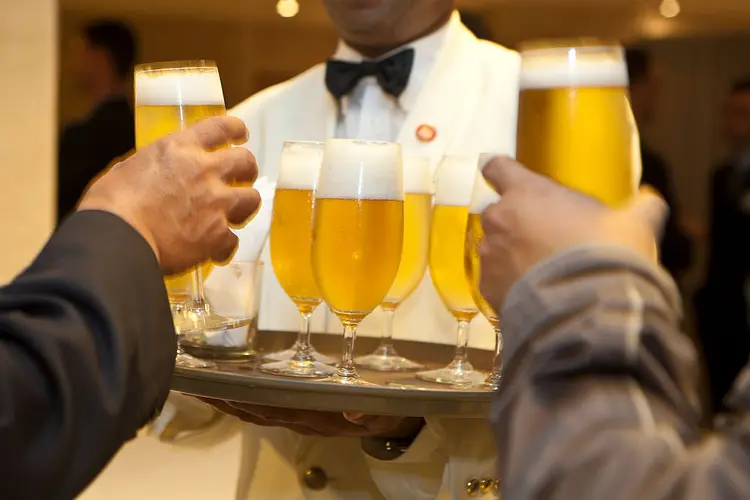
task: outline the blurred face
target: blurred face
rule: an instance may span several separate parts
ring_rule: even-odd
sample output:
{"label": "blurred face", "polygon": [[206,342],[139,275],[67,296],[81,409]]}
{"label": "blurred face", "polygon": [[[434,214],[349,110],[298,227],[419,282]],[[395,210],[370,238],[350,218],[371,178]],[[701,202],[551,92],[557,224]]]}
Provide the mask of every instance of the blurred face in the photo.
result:
{"label": "blurred face", "polygon": [[100,49],[90,46],[82,37],[78,37],[71,41],[69,63],[69,70],[75,86],[79,91],[86,93],[91,92],[104,77],[109,70],[109,62],[106,52]]}
{"label": "blurred face", "polygon": [[731,148],[736,151],[745,149],[750,147],[750,91],[744,91],[732,94],[728,99],[725,108],[724,120],[725,134],[728,142]]}
{"label": "blurred face", "polygon": [[454,0],[323,0],[331,19],[338,29],[343,39],[356,47],[394,47],[415,39],[447,20],[454,8]]}

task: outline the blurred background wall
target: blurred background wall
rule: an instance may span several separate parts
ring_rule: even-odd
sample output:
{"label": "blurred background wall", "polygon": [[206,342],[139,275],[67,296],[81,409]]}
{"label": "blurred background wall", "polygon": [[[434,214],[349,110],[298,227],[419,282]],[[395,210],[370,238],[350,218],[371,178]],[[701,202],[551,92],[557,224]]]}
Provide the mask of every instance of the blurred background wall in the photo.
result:
{"label": "blurred background wall", "polygon": [[[59,34],[57,0],[1,0],[0,5],[0,111],[0,232],[4,244],[0,280],[7,281],[32,258],[52,228],[56,133],[59,126],[83,115],[90,104],[71,87],[67,72],[68,43],[82,23],[93,18],[113,17],[127,21],[138,34],[141,61],[205,58],[218,61],[228,105],[235,104],[260,89],[283,80],[328,57],[337,39],[319,0],[300,0],[300,14],[288,19],[276,14],[276,0],[59,0]],[[722,102],[732,80],[750,74],[750,0],[679,0],[680,15],[665,18],[663,4],[673,0],[464,0],[458,5],[479,15],[489,26],[489,38],[512,47],[527,39],[555,37],[597,36],[637,43],[651,50],[663,71],[663,91],[655,124],[642,134],[669,160],[682,208],[699,222],[705,220],[709,173],[725,152],[718,128]],[[127,446],[83,498],[87,500],[233,498],[240,444],[235,438],[212,450],[181,450],[163,445],[144,436]],[[689,289],[701,279],[701,257],[687,283]],[[59,79],[56,54],[60,54]],[[55,91],[59,86],[59,109]]]}

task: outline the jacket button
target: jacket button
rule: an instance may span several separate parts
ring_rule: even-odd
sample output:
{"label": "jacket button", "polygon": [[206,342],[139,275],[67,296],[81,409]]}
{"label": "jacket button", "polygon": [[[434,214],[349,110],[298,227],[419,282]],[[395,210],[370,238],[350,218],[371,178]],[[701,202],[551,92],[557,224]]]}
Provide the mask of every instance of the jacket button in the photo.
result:
{"label": "jacket button", "polygon": [[314,491],[319,491],[326,488],[328,480],[327,475],[324,470],[318,467],[312,467],[302,474],[302,480],[306,487]]}
{"label": "jacket button", "polygon": [[486,478],[481,480],[480,485],[480,489],[483,494],[491,494],[496,493],[499,489],[499,481],[490,478]]}
{"label": "jacket button", "polygon": [[476,497],[480,491],[481,487],[481,482],[477,479],[470,479],[466,484],[466,493],[471,497]]}

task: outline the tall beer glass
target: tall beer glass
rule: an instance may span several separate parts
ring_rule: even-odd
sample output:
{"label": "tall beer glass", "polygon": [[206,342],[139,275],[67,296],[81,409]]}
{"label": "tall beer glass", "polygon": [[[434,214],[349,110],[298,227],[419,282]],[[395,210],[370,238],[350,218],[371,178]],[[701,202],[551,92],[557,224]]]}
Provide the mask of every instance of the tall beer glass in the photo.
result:
{"label": "tall beer glass", "polygon": [[[310,318],[323,299],[313,277],[310,248],[312,234],[313,198],[323,156],[323,142],[285,142],[281,153],[276,191],[274,199],[270,235],[270,249],[273,268],[280,285],[297,307],[301,316],[301,325],[298,338],[288,359],[262,365],[262,371],[273,374],[306,378],[321,378],[331,375],[334,369],[320,362],[318,354],[314,352],[310,342]],[[286,356],[286,350],[274,356]]]}
{"label": "tall beer glass", "polygon": [[339,139],[328,139],[325,144],[323,160],[315,196],[311,255],[314,277],[324,300],[343,324],[345,345],[342,360],[330,382],[353,385],[364,385],[355,369],[353,361],[353,350],[357,325],[383,301],[394,282],[401,261],[404,223],[404,201],[401,146],[394,143],[374,142]]}
{"label": "tall beer glass", "polygon": [[486,375],[474,370],[468,359],[468,344],[470,323],[478,313],[464,268],[464,254],[468,215],[468,207],[471,197],[478,156],[445,156],[437,169],[437,183],[431,228],[429,258],[429,270],[435,287],[445,306],[458,322],[456,354],[454,360],[445,368],[418,373],[417,377],[423,380],[445,384],[466,387],[481,385]]}
{"label": "tall beer glass", "polygon": [[522,56],[517,143],[517,159],[530,169],[548,176],[565,185],[612,205],[623,203],[634,195],[640,179],[640,156],[636,129],[628,99],[628,77],[622,47],[594,41],[581,41],[577,43],[561,44],[540,43],[528,44],[522,49]]}
{"label": "tall beer glass", "polygon": [[394,317],[396,310],[414,291],[424,278],[428,255],[433,184],[429,159],[424,157],[407,157],[403,159],[404,190],[405,194],[404,209],[404,232],[403,247],[399,269],[393,284],[380,306],[384,313],[384,321],[380,347],[373,353],[360,357],[355,360],[358,365],[377,371],[390,372],[421,369],[421,365],[398,354],[392,342]]}
{"label": "tall beer glass", "polygon": [[482,174],[483,167],[497,154],[493,153],[482,153],[479,158],[479,167],[476,173],[470,202],[464,254],[465,258],[465,271],[470,285],[472,296],[480,311],[493,327],[495,334],[495,353],[492,371],[485,381],[485,385],[492,390],[498,390],[501,378],[501,365],[503,342],[498,313],[485,299],[482,295],[479,288],[481,271],[478,249],[484,238],[484,234],[481,224],[481,216],[487,207],[500,199],[499,195],[488,185]]}
{"label": "tall beer glass", "polygon": [[[225,114],[225,106],[219,73],[215,63],[207,61],[181,61],[140,65],[135,68],[135,101],[136,147],[139,149],[164,136],[191,126],[204,119]],[[207,331],[217,331],[241,327],[249,323],[249,319],[225,318],[214,313],[204,297],[203,280],[210,271],[213,264],[206,263],[193,271],[181,275],[167,278],[166,284],[175,319],[175,326],[178,334],[199,333]]]}

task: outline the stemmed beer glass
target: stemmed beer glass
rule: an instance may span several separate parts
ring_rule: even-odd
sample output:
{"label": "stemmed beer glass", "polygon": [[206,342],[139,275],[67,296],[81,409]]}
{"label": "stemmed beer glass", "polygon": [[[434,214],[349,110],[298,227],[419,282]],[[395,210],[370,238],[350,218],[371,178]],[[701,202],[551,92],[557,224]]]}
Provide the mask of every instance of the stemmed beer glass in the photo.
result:
{"label": "stemmed beer glass", "polygon": [[481,221],[481,215],[488,206],[500,199],[499,195],[488,185],[482,174],[483,167],[497,154],[491,153],[482,153],[479,158],[479,167],[476,174],[470,202],[464,252],[466,276],[469,282],[472,296],[479,310],[489,322],[493,328],[495,335],[495,353],[492,371],[485,381],[485,386],[493,390],[498,389],[502,376],[502,370],[501,366],[503,343],[498,314],[482,295],[479,288],[481,271],[481,265],[478,250],[484,236]]}
{"label": "stemmed beer glass", "polygon": [[[280,285],[297,307],[301,316],[300,333],[288,359],[262,365],[261,370],[273,374],[306,378],[321,378],[332,374],[335,369],[321,362],[321,356],[314,351],[310,342],[310,317],[323,300],[314,279],[310,252],[312,233],[314,194],[322,160],[324,144],[317,142],[285,142],[281,153],[276,191],[274,197],[270,236],[271,262]],[[287,350],[268,357],[286,356]]]}
{"label": "stemmed beer glass", "polygon": [[343,324],[345,345],[342,360],[329,382],[351,385],[370,385],[360,379],[353,362],[353,352],[357,325],[383,301],[394,282],[401,261],[404,226],[404,201],[401,145],[394,143],[338,139],[330,139],[325,142],[323,159],[315,195],[311,254],[314,277],[324,300]]}
{"label": "stemmed beer glass", "polygon": [[371,354],[359,357],[354,361],[360,366],[377,371],[390,372],[421,369],[422,365],[399,355],[393,344],[393,332],[394,316],[397,309],[414,291],[420,284],[425,274],[429,244],[433,183],[429,159],[425,157],[412,157],[406,156],[403,160],[404,190],[405,194],[404,209],[404,229],[403,250],[397,276],[391,288],[380,306],[384,313],[384,321],[380,346]]}
{"label": "stemmed beer glass", "polygon": [[438,167],[437,176],[437,186],[434,203],[430,237],[429,268],[434,285],[445,306],[458,322],[456,352],[454,360],[445,368],[417,373],[417,378],[428,381],[467,388],[482,385],[486,375],[474,369],[468,358],[468,344],[470,323],[478,313],[469,285],[464,268],[464,254],[468,215],[468,207],[472,192],[477,162],[477,155],[467,156],[445,156]]}
{"label": "stemmed beer glass", "polygon": [[[135,102],[136,148],[140,149],[162,137],[191,126],[204,119],[225,114],[225,105],[219,73],[216,64],[210,61],[179,61],[139,65],[134,70]],[[178,276],[169,276],[165,281],[173,313],[176,332],[180,334],[197,334],[209,331],[219,331],[241,327],[249,324],[251,318],[228,318],[216,314],[205,299],[203,287],[204,278],[211,272],[214,263],[206,262],[193,270]],[[210,365],[178,351],[178,364],[202,367]]]}

